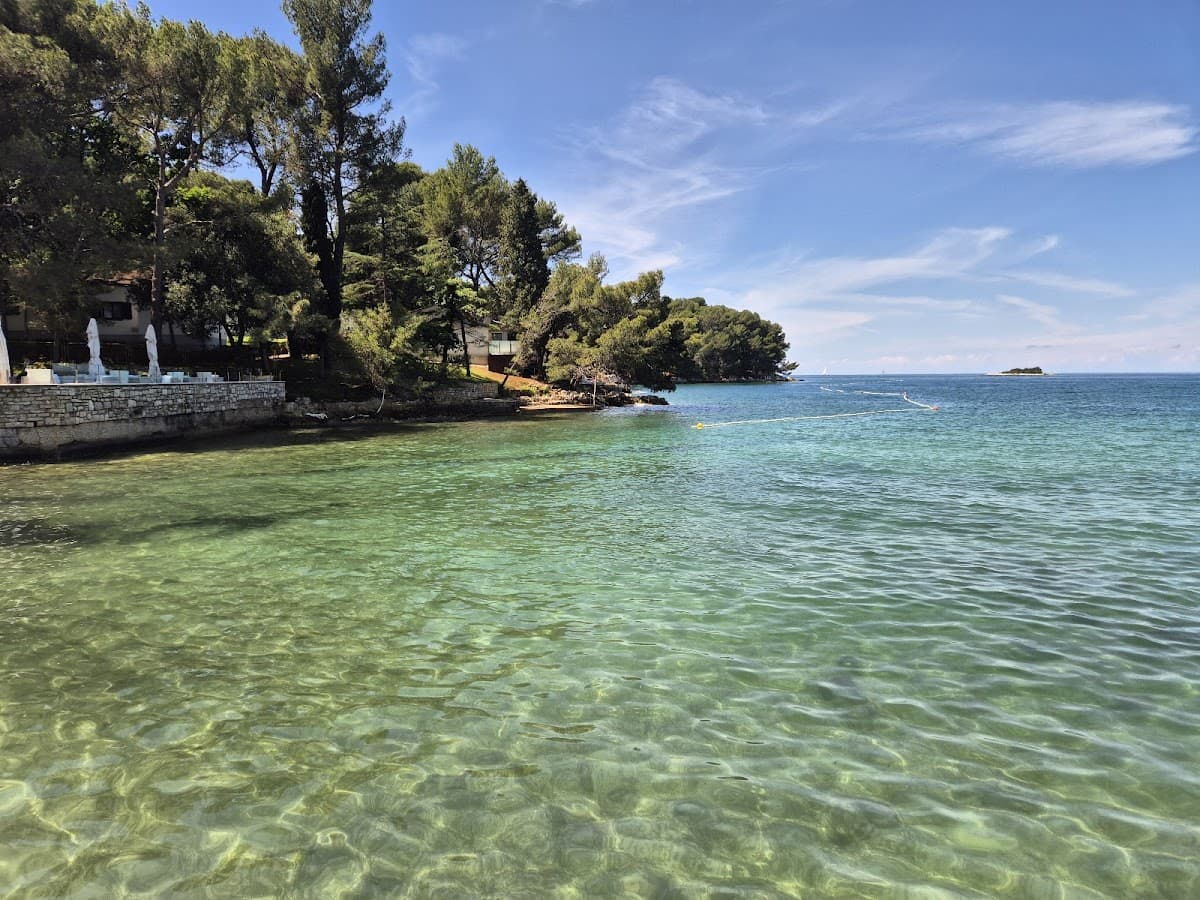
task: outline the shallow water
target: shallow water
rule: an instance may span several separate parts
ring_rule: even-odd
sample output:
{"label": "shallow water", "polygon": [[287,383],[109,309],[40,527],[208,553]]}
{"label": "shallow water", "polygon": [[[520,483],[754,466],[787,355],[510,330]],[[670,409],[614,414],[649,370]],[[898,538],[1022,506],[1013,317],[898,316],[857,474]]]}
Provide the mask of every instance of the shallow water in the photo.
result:
{"label": "shallow water", "polygon": [[[416,426],[378,435],[269,434],[99,461],[0,470],[0,896],[439,896],[1196,897],[1200,892],[1200,468],[1196,463],[1198,376],[1045,378],[830,378],[790,385],[685,387],[668,407],[550,420]],[[892,409],[906,413],[694,429],[692,424]],[[938,412],[855,391],[908,392]]]}

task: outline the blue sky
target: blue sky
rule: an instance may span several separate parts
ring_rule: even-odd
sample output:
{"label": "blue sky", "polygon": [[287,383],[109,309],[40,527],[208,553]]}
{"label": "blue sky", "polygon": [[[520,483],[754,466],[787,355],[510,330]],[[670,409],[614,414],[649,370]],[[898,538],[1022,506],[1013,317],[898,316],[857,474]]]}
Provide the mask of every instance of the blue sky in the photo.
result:
{"label": "blue sky", "polygon": [[[387,36],[393,110],[406,118],[413,160],[430,169],[443,163],[455,141],[474,144],[559,206],[583,234],[586,252],[604,252],[616,279],[653,267],[666,270],[665,292],[750,308],[783,324],[803,372],[974,372],[1036,363],[1055,371],[1200,371],[1200,4],[1194,0],[943,2],[876,0],[675,0],[445,0],[439,3],[376,4],[376,27]],[[290,40],[290,29],[276,4],[214,0],[203,6],[159,0],[154,13],[180,19],[200,14],[208,25],[241,35],[255,26]]]}

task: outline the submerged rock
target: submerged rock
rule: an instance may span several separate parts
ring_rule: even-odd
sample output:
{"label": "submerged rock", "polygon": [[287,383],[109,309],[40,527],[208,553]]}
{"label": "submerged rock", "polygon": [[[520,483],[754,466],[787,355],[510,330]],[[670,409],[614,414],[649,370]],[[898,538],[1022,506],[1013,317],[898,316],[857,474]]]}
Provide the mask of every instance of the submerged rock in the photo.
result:
{"label": "submerged rock", "polygon": [[32,546],[52,544],[76,543],[80,536],[64,525],[39,518],[25,520],[8,520],[0,521],[0,546]]}

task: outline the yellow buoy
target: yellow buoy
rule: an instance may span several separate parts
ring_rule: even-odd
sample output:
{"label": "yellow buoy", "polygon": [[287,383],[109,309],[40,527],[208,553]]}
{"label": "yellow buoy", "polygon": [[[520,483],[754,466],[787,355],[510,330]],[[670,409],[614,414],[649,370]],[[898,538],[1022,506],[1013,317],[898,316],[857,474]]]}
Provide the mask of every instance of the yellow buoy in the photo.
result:
{"label": "yellow buoy", "polygon": [[702,429],[705,427],[703,423],[701,422],[702,423],[698,423],[694,426],[695,428],[696,429]]}

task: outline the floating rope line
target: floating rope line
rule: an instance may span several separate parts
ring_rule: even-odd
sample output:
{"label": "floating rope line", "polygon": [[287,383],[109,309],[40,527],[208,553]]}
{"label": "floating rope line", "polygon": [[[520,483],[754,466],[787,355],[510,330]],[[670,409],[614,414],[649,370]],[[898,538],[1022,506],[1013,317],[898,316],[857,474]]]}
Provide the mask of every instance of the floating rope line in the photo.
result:
{"label": "floating rope line", "polygon": [[910,398],[906,392],[896,393],[887,393],[863,391],[850,391],[821,387],[823,391],[845,394],[850,393],[877,396],[897,397],[911,405],[905,407],[830,414],[742,420],[708,424],[700,422],[695,425],[694,429],[707,429],[741,425],[835,419],[890,414],[920,412],[924,411],[931,412],[939,410],[937,406],[923,403]]}

